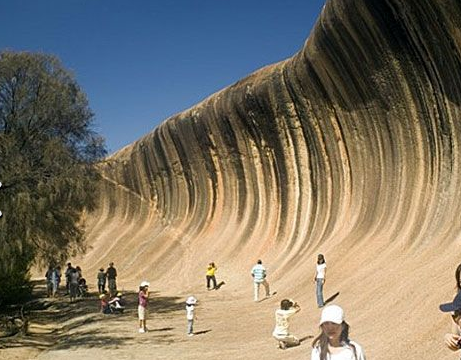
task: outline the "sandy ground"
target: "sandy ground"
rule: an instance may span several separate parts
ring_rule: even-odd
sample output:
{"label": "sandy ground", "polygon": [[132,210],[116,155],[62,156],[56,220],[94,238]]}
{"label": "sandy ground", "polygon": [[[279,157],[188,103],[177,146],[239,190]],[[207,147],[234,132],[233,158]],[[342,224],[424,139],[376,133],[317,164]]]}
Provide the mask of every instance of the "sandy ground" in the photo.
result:
{"label": "sandy ground", "polygon": [[[187,336],[184,302],[188,294],[174,295],[152,291],[150,297],[148,323],[148,333],[139,335],[136,307],[137,295],[134,291],[125,293],[128,304],[126,312],[120,315],[104,315],[98,312],[99,303],[96,294],[92,293],[89,297],[72,304],[64,297],[53,299],[40,298],[42,303],[47,309],[30,312],[31,322],[28,335],[11,337],[0,341],[0,359],[7,359],[125,359],[256,359],[262,356],[266,359],[278,359],[282,358],[299,359],[308,358],[311,340],[315,333],[315,327],[310,327],[312,331],[305,331],[306,316],[299,316],[293,319],[292,328],[294,333],[305,338],[301,346],[285,350],[276,349],[276,341],[271,338],[273,323],[273,313],[279,302],[278,294],[254,304],[251,298],[244,299],[226,289],[225,285],[218,292],[199,288],[194,294],[199,300],[193,338]],[[43,296],[43,285],[38,290],[39,296]],[[254,348],[259,349],[256,355]]]}

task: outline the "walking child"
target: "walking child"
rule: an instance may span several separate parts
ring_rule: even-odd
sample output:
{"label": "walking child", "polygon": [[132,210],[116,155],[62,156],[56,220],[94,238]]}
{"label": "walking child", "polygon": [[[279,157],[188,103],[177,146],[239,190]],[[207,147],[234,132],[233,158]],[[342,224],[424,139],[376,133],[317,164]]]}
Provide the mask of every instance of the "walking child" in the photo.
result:
{"label": "walking child", "polygon": [[144,281],[140,284],[138,296],[139,303],[138,307],[139,329],[139,333],[143,333],[147,332],[146,322],[149,291],[149,283],[146,281]]}
{"label": "walking child", "polygon": [[193,296],[189,296],[186,301],[186,316],[188,323],[187,330],[188,336],[192,336],[194,335],[193,330],[193,326],[195,318],[196,320],[195,311],[195,306],[197,302],[197,299]]}

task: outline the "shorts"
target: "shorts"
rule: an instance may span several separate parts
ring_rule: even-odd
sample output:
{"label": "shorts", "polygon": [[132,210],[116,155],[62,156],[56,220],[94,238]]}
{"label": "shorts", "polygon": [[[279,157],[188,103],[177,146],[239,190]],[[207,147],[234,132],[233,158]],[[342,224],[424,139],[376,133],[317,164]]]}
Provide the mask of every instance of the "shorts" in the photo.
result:
{"label": "shorts", "polygon": [[138,316],[139,320],[146,320],[147,310],[146,308],[140,305],[138,307]]}

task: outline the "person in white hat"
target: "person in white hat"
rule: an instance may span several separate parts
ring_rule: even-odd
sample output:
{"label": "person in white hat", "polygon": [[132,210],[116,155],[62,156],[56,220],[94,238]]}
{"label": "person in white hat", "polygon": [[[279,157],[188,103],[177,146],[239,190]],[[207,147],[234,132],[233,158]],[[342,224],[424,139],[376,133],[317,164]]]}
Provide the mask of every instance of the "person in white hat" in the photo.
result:
{"label": "person in white hat", "polygon": [[139,303],[138,307],[139,329],[139,333],[143,333],[147,332],[146,322],[147,312],[148,301],[149,291],[149,282],[145,281],[144,281],[140,284],[138,296]]}
{"label": "person in white hat", "polygon": [[187,331],[188,335],[189,336],[193,336],[193,327],[194,319],[196,319],[195,313],[195,306],[198,300],[193,296],[189,296],[186,301],[186,316],[188,323]]}
{"label": "person in white hat", "polygon": [[349,339],[349,325],[345,322],[343,309],[337,305],[327,305],[323,310],[321,315],[320,326],[321,331],[320,335],[315,338],[312,344],[311,360],[365,360],[366,358],[360,345]]}

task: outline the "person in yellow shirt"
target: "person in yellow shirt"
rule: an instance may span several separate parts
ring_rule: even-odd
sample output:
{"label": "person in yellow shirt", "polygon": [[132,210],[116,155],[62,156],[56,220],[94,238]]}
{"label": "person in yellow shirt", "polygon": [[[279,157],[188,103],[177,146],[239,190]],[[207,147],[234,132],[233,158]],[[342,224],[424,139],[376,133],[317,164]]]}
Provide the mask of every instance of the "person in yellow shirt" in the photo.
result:
{"label": "person in yellow shirt", "polygon": [[[212,262],[208,265],[206,273],[207,287],[208,290],[217,289],[217,284],[215,274],[217,268],[214,262]],[[210,282],[213,282],[213,288],[210,288]]]}

